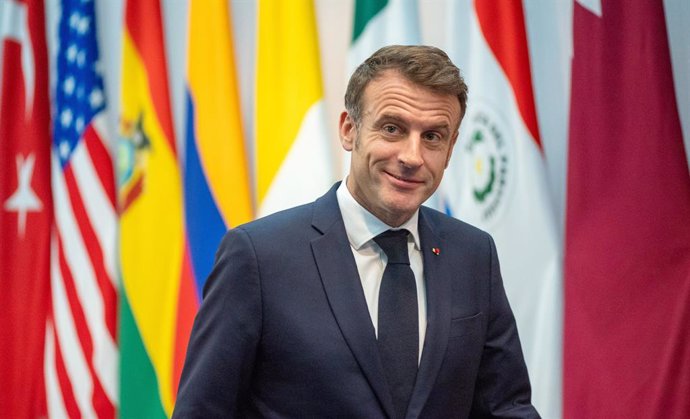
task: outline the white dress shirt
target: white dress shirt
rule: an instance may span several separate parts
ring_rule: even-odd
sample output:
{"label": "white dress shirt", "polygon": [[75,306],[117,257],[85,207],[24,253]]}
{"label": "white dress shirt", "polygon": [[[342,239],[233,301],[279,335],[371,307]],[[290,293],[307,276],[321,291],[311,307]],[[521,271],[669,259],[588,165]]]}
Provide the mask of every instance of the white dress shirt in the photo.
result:
{"label": "white dress shirt", "polygon": [[358,203],[347,188],[345,179],[337,189],[337,198],[348,238],[358,271],[371,319],[377,334],[378,328],[378,304],[380,287],[384,270],[387,262],[387,257],[378,245],[374,242],[373,238],[387,230],[407,229],[410,233],[408,237],[408,250],[411,268],[414,273],[417,291],[419,327],[419,360],[421,357],[427,323],[427,311],[426,292],[423,273],[423,261],[418,230],[418,223],[419,211],[417,210],[411,218],[401,226],[394,228],[381,221]]}

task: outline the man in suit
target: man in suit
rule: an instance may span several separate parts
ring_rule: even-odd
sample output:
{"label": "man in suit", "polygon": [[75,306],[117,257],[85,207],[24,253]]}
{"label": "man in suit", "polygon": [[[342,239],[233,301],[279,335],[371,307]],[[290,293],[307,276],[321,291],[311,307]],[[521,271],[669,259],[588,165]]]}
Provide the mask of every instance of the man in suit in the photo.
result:
{"label": "man in suit", "polygon": [[356,70],[348,85],[339,131],[343,148],[352,153],[350,175],[313,203],[281,212],[230,230],[221,243],[214,268],[204,289],[204,299],[194,324],[173,418],[294,418],[299,417],[404,418],[539,418],[530,401],[530,386],[513,316],[504,292],[494,243],[487,233],[421,205],[437,188],[450,158],[466,106],[467,88],[457,69],[440,49],[420,46],[390,46],[377,51]]}

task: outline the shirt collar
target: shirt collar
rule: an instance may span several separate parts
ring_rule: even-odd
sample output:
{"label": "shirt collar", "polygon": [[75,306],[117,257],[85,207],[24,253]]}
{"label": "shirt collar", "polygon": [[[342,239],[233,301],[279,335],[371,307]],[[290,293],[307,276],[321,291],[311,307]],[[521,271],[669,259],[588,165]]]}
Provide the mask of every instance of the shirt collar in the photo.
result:
{"label": "shirt collar", "polygon": [[391,227],[383,222],[358,203],[352,195],[346,185],[347,178],[341,184],[337,190],[337,198],[344,223],[349,242],[355,250],[359,250],[363,246],[379,234],[390,229],[407,229],[414,240],[415,248],[420,250],[418,227],[419,208],[417,209],[411,217],[399,227]]}

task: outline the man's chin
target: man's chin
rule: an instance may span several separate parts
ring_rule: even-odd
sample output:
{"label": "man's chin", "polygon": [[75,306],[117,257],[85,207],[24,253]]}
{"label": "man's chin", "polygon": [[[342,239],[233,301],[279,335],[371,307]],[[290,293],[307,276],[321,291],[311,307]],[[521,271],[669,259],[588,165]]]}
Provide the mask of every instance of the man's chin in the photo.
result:
{"label": "man's chin", "polygon": [[386,206],[389,213],[393,215],[409,215],[409,216],[417,210],[422,203],[416,198],[407,197],[407,199],[397,199],[389,201]]}

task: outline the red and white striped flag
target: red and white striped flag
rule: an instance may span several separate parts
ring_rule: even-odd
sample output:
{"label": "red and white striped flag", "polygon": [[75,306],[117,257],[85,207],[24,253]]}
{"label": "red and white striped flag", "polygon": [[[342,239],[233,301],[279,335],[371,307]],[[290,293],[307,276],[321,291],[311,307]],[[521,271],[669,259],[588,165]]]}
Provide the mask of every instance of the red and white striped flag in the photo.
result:
{"label": "red and white striped flag", "polygon": [[564,415],[569,418],[649,418],[682,419],[690,417],[690,344],[688,338],[690,327],[690,178],[676,100],[664,9],[665,2],[658,0],[641,0],[628,2],[588,0],[575,4],[573,25],[574,39],[568,169],[565,270]]}
{"label": "red and white striped flag", "polygon": [[49,246],[52,218],[52,206],[50,188],[50,116],[48,92],[48,71],[44,24],[43,0],[1,0],[0,5],[0,132],[0,389],[0,418],[32,419],[45,416],[46,405],[42,371],[44,331],[49,301]]}
{"label": "red and white striped flag", "polygon": [[451,161],[438,193],[443,209],[453,215],[491,233],[496,242],[506,292],[515,316],[532,386],[532,402],[546,419],[556,419],[561,417],[561,335],[562,328],[561,271],[561,247],[545,171],[545,165],[533,93],[530,60],[522,2],[509,0],[450,1],[448,53],[461,69],[469,87],[468,107]]}
{"label": "red and white striped flag", "polygon": [[51,242],[50,275],[52,304],[46,327],[44,364],[48,411],[50,418],[86,417],[93,418],[114,418],[117,404],[118,382],[116,253],[117,213],[115,203],[115,182],[112,162],[104,126],[106,103],[96,33],[94,2],[63,1],[57,37],[56,80],[54,95],[54,109],[52,163],[52,185],[54,205],[55,229]]}

